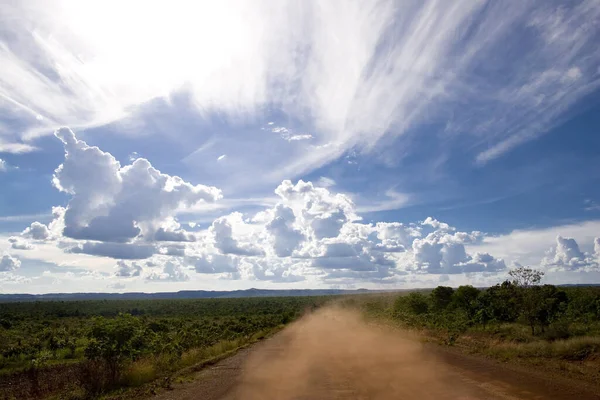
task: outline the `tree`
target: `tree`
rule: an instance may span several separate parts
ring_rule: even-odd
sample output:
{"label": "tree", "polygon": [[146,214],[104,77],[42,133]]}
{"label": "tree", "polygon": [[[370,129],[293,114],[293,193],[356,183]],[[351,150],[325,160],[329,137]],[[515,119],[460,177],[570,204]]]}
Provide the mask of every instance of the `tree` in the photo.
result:
{"label": "tree", "polygon": [[113,319],[107,319],[100,317],[95,319],[94,324],[88,335],[89,342],[85,350],[86,357],[91,360],[104,362],[109,371],[112,382],[116,381],[123,365],[127,361],[136,359],[140,355],[144,348],[146,342],[144,325],[139,318],[134,317],[128,314],[121,314]]}
{"label": "tree", "polygon": [[429,305],[426,297],[422,293],[414,292],[409,294],[406,298],[407,304],[410,311],[414,314],[419,315],[427,313],[429,309]]}
{"label": "tree", "polygon": [[540,325],[542,333],[544,332],[546,327],[550,325],[557,317],[566,310],[568,301],[567,294],[562,290],[558,290],[554,285],[544,285],[539,288],[539,302],[537,308],[536,322]]}
{"label": "tree", "polygon": [[470,285],[465,285],[463,286],[459,286],[456,291],[454,291],[452,298],[452,304],[457,308],[465,311],[469,319],[469,320],[473,320],[478,308],[478,298],[480,293],[479,289],[476,288]]}
{"label": "tree", "polygon": [[433,309],[437,311],[441,311],[446,309],[452,301],[452,296],[455,290],[451,287],[442,286],[438,286],[431,292],[430,296]]}
{"label": "tree", "polygon": [[489,288],[480,296],[479,300],[482,306],[486,309],[491,320],[494,320],[500,322],[515,322],[519,316],[521,296],[520,290],[516,285],[509,281],[506,281],[501,284],[498,284]]}
{"label": "tree", "polygon": [[544,272],[524,267],[520,267],[508,272],[512,279],[512,283],[518,288],[518,297],[520,305],[521,316],[531,328],[531,334],[535,336],[535,329],[536,325],[540,326],[542,333],[559,312],[566,309],[568,300],[565,292],[557,290],[554,286],[550,285],[538,286],[544,276]]}
{"label": "tree", "polygon": [[512,283],[518,287],[527,288],[538,285],[543,277],[545,273],[544,272],[524,267],[519,267],[508,272],[512,279]]}

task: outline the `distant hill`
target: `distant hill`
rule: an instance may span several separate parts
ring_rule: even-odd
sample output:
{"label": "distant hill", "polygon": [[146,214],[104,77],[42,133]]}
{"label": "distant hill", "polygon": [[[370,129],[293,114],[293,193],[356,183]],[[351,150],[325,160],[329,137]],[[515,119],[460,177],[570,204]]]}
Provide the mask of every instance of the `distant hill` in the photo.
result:
{"label": "distant hill", "polygon": [[[105,300],[127,300],[150,299],[191,299],[214,298],[273,297],[308,296],[343,295],[370,293],[420,291],[429,291],[433,289],[429,288],[397,289],[383,290],[376,290],[360,289],[352,290],[330,289],[302,289],[280,290],[260,289],[252,288],[244,290],[223,291],[189,290],[174,292],[147,293],[143,292],[117,293],[54,293],[34,295],[32,294],[0,294],[0,302],[49,301]],[[600,284],[560,284],[559,287],[575,287],[600,286]],[[478,289],[485,289],[488,287],[481,287]]]}
{"label": "distant hill", "polygon": [[349,290],[327,289],[307,289],[277,290],[259,289],[251,288],[253,289],[229,291],[210,291],[200,290],[194,291],[190,290],[174,292],[150,293],[139,292],[123,293],[57,293],[33,295],[34,294],[0,294],[0,302],[39,301],[64,301],[87,300],[113,300],[162,299],[191,299],[216,298],[270,297],[307,296],[337,295],[367,293],[372,291],[365,289]]}

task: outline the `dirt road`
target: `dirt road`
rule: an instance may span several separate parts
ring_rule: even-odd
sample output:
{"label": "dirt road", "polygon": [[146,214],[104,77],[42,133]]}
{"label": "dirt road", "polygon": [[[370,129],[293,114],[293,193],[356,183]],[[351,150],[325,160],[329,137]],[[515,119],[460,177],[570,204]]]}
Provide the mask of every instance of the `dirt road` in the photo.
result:
{"label": "dirt road", "polygon": [[500,399],[504,400],[525,399],[600,399],[598,395],[581,387],[559,380],[505,368],[492,362],[440,351],[382,328],[366,325],[356,314],[338,309],[327,309],[304,318],[272,338],[200,372],[194,381],[180,386],[155,398],[161,400],[244,400],[373,399],[377,400],[400,399]]}

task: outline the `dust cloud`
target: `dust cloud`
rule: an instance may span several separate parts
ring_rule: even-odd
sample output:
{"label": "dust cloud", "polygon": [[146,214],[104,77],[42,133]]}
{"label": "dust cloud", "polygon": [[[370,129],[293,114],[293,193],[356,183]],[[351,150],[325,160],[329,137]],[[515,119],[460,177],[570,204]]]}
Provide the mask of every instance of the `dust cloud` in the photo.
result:
{"label": "dust cloud", "polygon": [[418,341],[404,338],[396,332],[368,324],[356,313],[339,308],[327,308],[305,317],[271,339],[271,343],[262,350],[255,353],[248,360],[240,383],[232,398],[242,400],[276,399],[280,400],[295,399],[469,399],[475,398],[450,374],[446,366],[436,360],[435,355],[428,353]]}

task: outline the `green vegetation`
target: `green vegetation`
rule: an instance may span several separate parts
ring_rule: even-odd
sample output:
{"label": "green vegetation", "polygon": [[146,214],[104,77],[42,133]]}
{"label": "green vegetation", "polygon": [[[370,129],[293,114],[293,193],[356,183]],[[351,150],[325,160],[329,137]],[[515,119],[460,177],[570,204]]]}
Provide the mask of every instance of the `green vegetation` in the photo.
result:
{"label": "green vegetation", "polygon": [[286,298],[258,298],[179,300],[124,300],[4,303],[0,306],[0,398],[43,398],[53,395],[67,396],[68,392],[72,398],[89,398],[121,388],[139,386],[163,377],[162,382],[169,385],[169,377],[176,371],[218,356],[260,339],[279,327],[297,318],[305,311],[319,306],[329,299],[325,297],[290,297]]}
{"label": "green vegetation", "polygon": [[555,361],[558,369],[577,369],[577,374],[588,374],[580,370],[585,367],[596,379],[599,371],[600,339],[600,287],[558,287],[551,285],[539,285],[544,274],[526,267],[511,271],[511,279],[483,290],[468,286],[461,286],[456,289],[440,286],[430,291],[419,291],[401,294],[370,295],[345,298],[344,303],[349,306],[361,308],[368,316],[394,323],[403,328],[417,329],[431,339],[473,353],[483,354],[505,361],[531,362],[543,366]]}

